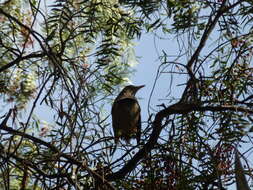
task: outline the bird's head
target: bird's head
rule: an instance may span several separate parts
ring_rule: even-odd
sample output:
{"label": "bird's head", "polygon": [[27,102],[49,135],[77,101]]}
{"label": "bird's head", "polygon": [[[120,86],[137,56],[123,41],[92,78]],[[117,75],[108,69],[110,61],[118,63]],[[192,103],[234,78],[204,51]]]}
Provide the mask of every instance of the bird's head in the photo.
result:
{"label": "bird's head", "polygon": [[127,86],[122,90],[120,94],[122,95],[135,96],[135,95],[139,89],[143,88],[145,85],[136,86],[132,85],[129,85]]}

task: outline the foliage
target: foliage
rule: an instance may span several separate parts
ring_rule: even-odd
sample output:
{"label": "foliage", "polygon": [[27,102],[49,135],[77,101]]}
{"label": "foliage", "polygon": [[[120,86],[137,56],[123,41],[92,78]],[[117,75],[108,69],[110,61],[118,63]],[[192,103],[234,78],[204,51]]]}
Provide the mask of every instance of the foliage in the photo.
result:
{"label": "foliage", "polygon": [[[24,1],[8,0],[0,3],[0,94],[2,106],[1,112],[0,136],[1,142],[0,189],[159,189],[224,189],[234,183],[239,173],[245,185],[244,173],[249,175],[252,167],[243,153],[237,154],[240,146],[247,143],[246,149],[241,150],[247,153],[252,147],[249,129],[252,123],[253,106],[252,87],[253,80],[252,55],[252,1],[244,0],[201,0],[197,1],[187,0],[128,1],[104,0],[58,0],[54,2],[35,0]],[[110,96],[118,86],[123,84],[133,71],[131,60],[134,56],[133,49],[133,40],[140,38],[146,31],[161,39],[176,39],[177,45],[176,57],[171,55],[167,49],[163,49],[158,58],[161,63],[157,71],[157,77],[154,82],[154,86],[168,84],[162,87],[172,91],[183,89],[179,97],[172,93],[154,99],[165,98],[157,109],[152,104],[153,98],[151,92],[148,112],[150,118],[143,118],[141,144],[137,145],[122,143],[115,155],[109,155],[114,147],[106,105],[111,102]],[[247,164],[247,171],[243,171],[241,162],[239,169],[233,170],[235,152],[237,164],[242,154]],[[52,115],[47,124],[42,118],[44,109]],[[159,77],[163,77],[166,83],[159,83]]]}

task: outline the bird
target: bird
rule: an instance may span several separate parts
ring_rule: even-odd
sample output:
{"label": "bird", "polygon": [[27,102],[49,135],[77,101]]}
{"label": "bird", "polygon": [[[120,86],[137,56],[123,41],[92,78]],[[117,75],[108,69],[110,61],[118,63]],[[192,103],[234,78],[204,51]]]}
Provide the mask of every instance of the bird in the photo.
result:
{"label": "bird", "polygon": [[112,125],[113,127],[115,144],[117,145],[117,144],[120,138],[124,140],[128,143],[130,143],[130,139],[135,138],[136,138],[137,144],[141,143],[140,142],[141,134],[141,109],[137,99],[135,95],[139,89],[143,88],[146,85],[136,86],[132,85],[128,85],[122,90],[116,98],[113,103],[111,112],[112,118]]}

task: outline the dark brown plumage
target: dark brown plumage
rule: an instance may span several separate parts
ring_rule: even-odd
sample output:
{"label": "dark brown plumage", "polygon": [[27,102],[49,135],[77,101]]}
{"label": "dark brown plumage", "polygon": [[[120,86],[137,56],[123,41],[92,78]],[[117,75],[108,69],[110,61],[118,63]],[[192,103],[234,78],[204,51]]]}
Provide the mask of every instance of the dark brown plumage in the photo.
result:
{"label": "dark brown plumage", "polygon": [[140,115],[141,110],[138,102],[135,96],[136,92],[141,88],[145,86],[144,85],[140,86],[136,86],[130,85],[124,88],[116,98],[113,104],[111,113],[112,115],[112,123],[114,132],[115,140],[116,145],[120,137],[121,138],[129,143],[129,142],[131,138],[136,138],[138,145],[140,141],[141,131],[141,113]]}

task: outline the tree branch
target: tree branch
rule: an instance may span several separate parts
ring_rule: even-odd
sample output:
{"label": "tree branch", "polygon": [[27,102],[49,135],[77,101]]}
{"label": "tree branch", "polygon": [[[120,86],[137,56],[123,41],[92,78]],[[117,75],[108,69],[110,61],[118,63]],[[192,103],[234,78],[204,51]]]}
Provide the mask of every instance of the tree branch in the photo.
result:
{"label": "tree branch", "polygon": [[116,180],[121,179],[135,168],[139,161],[144,158],[146,154],[150,152],[154,147],[157,142],[158,139],[163,127],[162,122],[164,118],[168,117],[173,114],[185,114],[189,113],[193,111],[202,111],[200,112],[207,111],[215,112],[226,111],[235,111],[253,114],[253,110],[242,107],[236,106],[227,105],[221,106],[201,106],[197,104],[176,103],[176,104],[170,106],[162,110],[156,114],[155,119],[152,126],[153,130],[149,139],[142,149],[139,150],[128,163],[121,168],[121,169],[114,173],[108,175],[106,178],[108,181],[112,181]]}
{"label": "tree branch", "polygon": [[39,53],[37,54],[33,53],[25,56],[21,56],[21,55],[14,60],[12,61],[7,64],[6,64],[0,68],[0,73],[6,70],[15,65],[20,63],[20,61],[27,59],[34,58],[38,58],[42,57],[46,55],[46,53]]}

